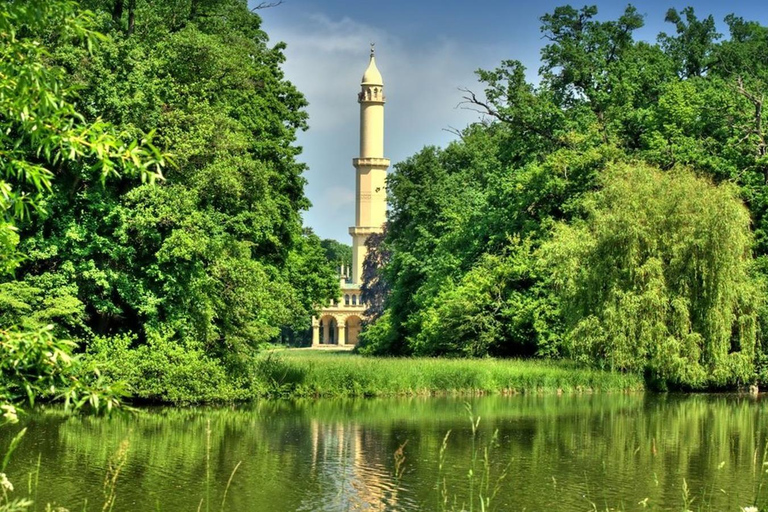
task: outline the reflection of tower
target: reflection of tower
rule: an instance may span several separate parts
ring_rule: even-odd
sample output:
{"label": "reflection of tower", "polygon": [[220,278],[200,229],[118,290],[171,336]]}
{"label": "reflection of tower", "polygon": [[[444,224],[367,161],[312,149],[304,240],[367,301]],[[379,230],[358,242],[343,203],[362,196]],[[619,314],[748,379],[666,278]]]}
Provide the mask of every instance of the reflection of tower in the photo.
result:
{"label": "reflection of tower", "polygon": [[376,66],[372,44],[369,65],[362,78],[358,101],[360,105],[360,157],[353,159],[353,164],[356,169],[356,207],[355,226],[349,228],[353,241],[352,284],[361,284],[363,261],[366,253],[365,242],[369,234],[381,232],[383,224],[386,220],[386,172],[390,162],[383,155],[384,127],[384,106],[385,100],[382,77]]}
{"label": "reflection of tower", "polygon": [[[320,485],[309,485],[318,491],[307,495],[307,500],[313,510],[399,510],[400,494],[399,483],[383,460],[391,460],[391,455],[387,453],[384,458],[375,450],[367,451],[364,440],[364,430],[360,425],[343,422],[323,423],[313,417],[310,422],[311,456],[311,478]],[[318,504],[325,504],[323,508],[318,508]]]}
{"label": "reflection of tower", "polygon": [[359,157],[352,160],[356,171],[356,194],[355,225],[348,229],[352,239],[352,268],[345,272],[343,264],[340,270],[341,297],[322,308],[319,316],[312,319],[312,343],[313,347],[356,345],[361,328],[365,306],[360,299],[363,262],[366,255],[365,243],[369,235],[382,232],[386,217],[386,174],[390,161],[383,157],[384,102],[383,78],[376,65],[373,45],[371,45],[370,61],[361,81],[361,90],[357,97],[360,108],[360,148]]}

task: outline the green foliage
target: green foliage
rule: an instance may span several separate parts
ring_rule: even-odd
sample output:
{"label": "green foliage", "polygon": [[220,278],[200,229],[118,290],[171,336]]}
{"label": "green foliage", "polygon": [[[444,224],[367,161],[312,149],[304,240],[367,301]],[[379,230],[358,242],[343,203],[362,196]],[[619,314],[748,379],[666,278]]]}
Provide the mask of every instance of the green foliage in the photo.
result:
{"label": "green foliage", "polygon": [[65,276],[47,274],[28,281],[12,281],[0,284],[0,325],[15,325],[25,329],[33,330],[42,326],[53,325],[57,334],[63,334],[66,330],[74,328],[82,323],[84,315],[83,304],[75,297],[76,288],[67,281]]}
{"label": "green foliage", "polygon": [[475,356],[494,355],[511,356],[556,355],[559,347],[559,334],[557,330],[558,305],[557,298],[552,296],[543,285],[544,279],[529,245],[513,241],[507,254],[500,256],[486,254],[455,286],[443,288],[430,308],[424,311],[422,328],[415,340],[414,347],[415,353]]}
{"label": "green foliage", "polygon": [[37,399],[58,399],[77,409],[87,406],[98,412],[104,410],[109,411],[119,405],[119,399],[125,395],[121,382],[109,383],[102,378],[100,370],[90,364],[84,362],[81,357],[72,355],[74,342],[57,339],[53,334],[51,325],[34,331],[11,329],[0,329],[0,368],[3,376],[0,382],[0,403],[3,410],[4,422],[15,422],[17,411],[11,404],[26,403],[33,405]]}
{"label": "green foliage", "polygon": [[631,4],[617,21],[598,22],[593,19],[598,9],[594,6],[586,6],[579,10],[569,6],[557,7],[552,14],[541,16],[542,30],[551,42],[542,49],[542,76],[560,101],[569,104],[587,101],[595,112],[604,113],[615,100],[614,94],[624,86],[624,67],[622,60],[633,48],[632,32],[643,26],[642,16]]}
{"label": "green foliage", "polygon": [[40,39],[45,34],[55,33],[58,41],[82,47],[83,41],[89,50],[100,35],[92,30],[92,20],[89,13],[79,13],[72,2],[32,0],[28,2],[16,1],[4,2],[0,10],[0,74],[3,78],[0,88],[0,163],[0,211],[3,215],[0,231],[0,271],[7,274],[17,265],[20,256],[14,250],[19,241],[14,221],[28,219],[30,207],[40,208],[41,193],[50,191],[54,171],[65,165],[74,165],[88,172],[96,171],[95,177],[102,180],[119,172],[140,172],[143,179],[153,180],[159,175],[162,157],[152,145],[146,142],[138,143],[99,119],[87,121],[75,107],[74,87],[67,83],[65,69],[49,64],[51,55]]}
{"label": "green foliage", "polygon": [[[133,137],[151,131],[160,150],[174,155],[162,182],[144,183],[126,176],[105,181],[86,166],[62,161],[45,202],[45,213],[20,225],[21,249],[27,256],[17,271],[22,278],[5,284],[29,298],[0,308],[0,314],[18,315],[21,310],[56,321],[61,332],[87,343],[93,336],[128,336],[135,340],[128,351],[156,345],[181,372],[197,372],[193,358],[176,357],[181,350],[211,358],[213,371],[238,371],[265,342],[303,337],[315,306],[336,295],[337,283],[317,237],[302,230],[300,212],[310,206],[303,193],[303,164],[296,162],[295,132],[306,127],[305,98],[282,76],[283,44],[270,46],[259,17],[241,0],[175,0],[168,2],[93,0],[69,7],[78,14],[87,6],[89,26],[107,34],[88,50],[55,30],[41,31],[48,61],[58,64],[66,89],[77,90],[84,125],[98,127],[107,122]],[[175,400],[172,384],[163,384],[146,395],[165,392]],[[185,383],[177,392],[185,401],[195,393]],[[61,297],[58,306],[32,297]],[[122,154],[108,155],[110,161],[120,162]],[[145,146],[128,145],[133,155]]]}
{"label": "green foliage", "polygon": [[46,2],[34,0],[29,2],[11,1],[0,4],[0,109],[0,213],[0,272],[8,281],[0,283],[0,401],[6,422],[16,421],[16,404],[32,404],[40,398],[59,398],[78,409],[87,405],[96,410],[112,410],[122,393],[119,384],[107,385],[98,370],[72,354],[76,344],[59,337],[66,329],[75,327],[84,317],[83,305],[76,297],[76,288],[72,286],[73,268],[68,265],[18,281],[12,280],[12,273],[27,256],[19,248],[18,222],[31,222],[32,210],[44,216],[50,212],[46,197],[53,189],[53,177],[64,169],[74,169],[98,183],[122,175],[152,182],[159,177],[164,156],[146,140],[139,143],[126,133],[100,119],[87,120],[75,106],[75,86],[68,82],[65,70],[52,63],[52,55],[42,39],[54,44],[65,44],[88,53],[101,37],[94,29],[91,13],[79,11],[74,3],[65,1]]}
{"label": "green foliage", "polygon": [[124,382],[133,397],[140,400],[183,404],[204,402],[241,400],[248,398],[244,391],[247,387],[244,377],[231,376],[222,361],[206,353],[205,346],[198,342],[180,343],[172,339],[172,334],[164,336],[160,333],[153,333],[146,342],[137,345],[135,337],[127,335],[108,337],[96,337],[89,346],[88,359],[98,364],[107,382]]}
{"label": "green foliage", "polygon": [[350,245],[342,243],[332,239],[321,239],[321,245],[325,252],[328,262],[338,267],[341,265],[351,268],[352,262],[352,248]]}
{"label": "green foliage", "polygon": [[584,200],[588,214],[585,221],[555,226],[553,239],[542,248],[563,294],[569,326],[570,349],[576,357],[596,366],[645,373],[654,382],[688,388],[736,386],[752,382],[759,298],[762,292],[750,277],[751,266],[749,216],[733,186],[716,187],[684,170],[665,173],[639,165],[613,167],[602,176],[603,188]]}
{"label": "green foliage", "polygon": [[[766,367],[762,337],[768,326],[760,306],[766,265],[751,266],[751,251],[760,261],[768,252],[766,229],[768,166],[762,92],[768,85],[768,28],[731,15],[726,18],[731,37],[720,39],[711,16],[699,18],[691,8],[667,11],[666,20],[674,26],[673,34],[660,34],[657,44],[634,41],[634,32],[643,26],[642,16],[630,4],[616,20],[598,21],[596,7],[559,7],[541,18],[545,39],[539,85],[528,84],[522,64],[507,59],[496,70],[478,70],[485,94],[465,91],[466,105],[484,115],[484,119],[461,132],[461,138],[444,149],[426,148],[398,165],[387,183],[391,207],[388,233],[383,243],[393,254],[380,274],[391,288],[379,324],[370,325],[361,337],[367,353],[550,356],[576,353],[586,362],[647,374],[658,386],[713,387],[743,385]],[[645,234],[666,257],[642,252],[620,224],[607,223],[600,229],[616,231],[610,250],[599,248],[590,223],[596,221],[596,198],[607,198],[618,169],[627,164],[660,168],[670,176],[640,179],[626,216],[639,215],[639,206],[654,208],[654,230]],[[562,252],[560,264],[577,260],[569,270],[592,279],[565,293],[542,257],[556,247]],[[691,168],[706,181],[732,183],[714,192],[676,168]],[[675,216],[670,190],[689,190],[679,208],[687,208],[685,221]],[[611,288],[604,280],[616,272],[627,274]],[[691,257],[688,267],[679,263],[680,253]],[[621,259],[622,251],[637,251],[636,257]],[[642,323],[653,317],[656,331]],[[662,250],[664,238],[675,245]]]}
{"label": "green foliage", "polygon": [[[676,36],[670,36],[664,33],[659,35],[659,40],[668,55],[676,62],[680,76],[687,78],[704,75],[712,65],[713,51],[715,47],[715,40],[721,36],[716,32],[714,19],[711,15],[701,21],[696,17],[693,7],[688,6],[680,12],[673,8],[668,10],[665,17],[665,21],[674,24],[676,29]],[[684,21],[681,14],[685,17]]]}

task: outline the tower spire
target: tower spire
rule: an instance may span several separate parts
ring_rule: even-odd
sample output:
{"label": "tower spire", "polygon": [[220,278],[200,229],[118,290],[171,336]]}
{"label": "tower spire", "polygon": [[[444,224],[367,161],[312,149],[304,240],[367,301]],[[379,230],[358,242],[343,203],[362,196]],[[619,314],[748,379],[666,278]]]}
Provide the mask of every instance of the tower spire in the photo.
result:
{"label": "tower spire", "polygon": [[363,86],[367,85],[383,87],[383,80],[381,74],[377,68],[375,60],[375,43],[371,43],[370,52],[370,59],[368,67],[363,76],[361,83]]}

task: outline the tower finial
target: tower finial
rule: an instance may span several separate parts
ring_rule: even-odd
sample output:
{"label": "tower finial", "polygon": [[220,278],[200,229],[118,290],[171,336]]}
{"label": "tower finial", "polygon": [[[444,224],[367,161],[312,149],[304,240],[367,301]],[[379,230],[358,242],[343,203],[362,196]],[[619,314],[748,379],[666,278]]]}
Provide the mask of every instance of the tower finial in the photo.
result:
{"label": "tower finial", "polygon": [[376,66],[375,59],[375,43],[371,42],[370,45],[370,58],[368,66],[363,76],[361,85],[370,85],[383,86],[383,83],[381,75]]}

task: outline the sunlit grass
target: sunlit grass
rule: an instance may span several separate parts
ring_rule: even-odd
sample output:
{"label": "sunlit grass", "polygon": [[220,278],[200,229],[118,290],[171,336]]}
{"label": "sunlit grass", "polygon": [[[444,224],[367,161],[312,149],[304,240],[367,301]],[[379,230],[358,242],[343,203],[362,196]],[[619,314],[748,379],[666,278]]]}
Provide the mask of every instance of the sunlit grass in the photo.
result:
{"label": "sunlit grass", "polygon": [[428,395],[446,394],[450,395],[536,393],[573,393],[603,391],[635,391],[644,389],[640,376],[580,368],[570,362],[496,359],[384,358],[364,357],[346,352],[284,350],[266,353],[257,360],[253,393],[257,396],[289,395],[300,397]]}

